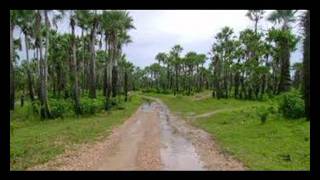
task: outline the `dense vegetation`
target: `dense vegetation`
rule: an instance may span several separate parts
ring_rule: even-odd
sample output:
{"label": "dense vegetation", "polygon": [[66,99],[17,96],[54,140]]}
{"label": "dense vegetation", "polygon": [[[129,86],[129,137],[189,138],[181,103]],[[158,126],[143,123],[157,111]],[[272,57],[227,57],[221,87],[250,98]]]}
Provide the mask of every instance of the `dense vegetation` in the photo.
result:
{"label": "dense vegetation", "polygon": [[[275,11],[267,19],[276,24],[280,24],[279,30],[273,27],[264,33],[257,30],[257,25],[259,21],[263,17],[264,11],[249,11],[247,15],[255,24],[255,29],[246,29],[240,32],[239,38],[235,36],[233,29],[229,27],[225,27],[215,36],[215,40],[209,53],[211,57],[208,57],[204,54],[198,54],[194,52],[187,52],[184,57],[180,56],[183,49],[180,45],[175,45],[169,53],[160,52],[155,58],[159,61],[143,69],[147,75],[142,78],[145,83],[142,87],[149,87],[158,90],[171,91],[175,94],[180,93],[189,95],[193,92],[199,92],[204,89],[212,89],[212,95],[217,98],[224,98],[233,97],[241,99],[260,99],[264,96],[276,95],[289,90],[291,86],[303,91],[303,67],[301,63],[297,63],[292,67],[295,71],[294,79],[290,79],[290,53],[295,50],[298,42],[301,38],[294,34],[289,24],[297,20],[295,16],[296,11]],[[211,59],[208,69],[203,66],[207,59]]]}
{"label": "dense vegetation", "polygon": [[[97,89],[102,89],[105,96],[104,108],[107,110],[117,103],[116,96],[124,94],[127,96],[128,88],[131,88],[131,75],[133,68],[132,63],[128,62],[122,52],[122,46],[132,41],[127,33],[129,29],[134,28],[132,20],[127,11],[105,11],[101,14],[87,10],[69,11],[25,10],[10,10],[11,20],[11,28],[10,45],[11,49],[10,70],[10,109],[14,111],[16,93],[21,99],[21,105],[23,105],[24,96],[28,94],[36,112],[38,111],[42,119],[48,119],[56,117],[53,115],[54,103],[49,102],[48,95],[52,95],[53,99],[72,99],[73,103],[73,109],[77,115],[85,114],[86,103],[81,103],[80,95],[85,95],[92,99],[96,99],[96,93]],[[18,58],[15,50],[21,46],[21,40],[13,38],[13,32],[15,28],[19,29],[22,33],[24,37],[26,56],[20,63],[17,62]],[[68,17],[70,25],[71,34],[61,34],[57,32],[57,22],[64,17]],[[75,26],[80,27],[82,31],[80,37],[75,36]],[[33,58],[29,59],[29,52],[31,49],[34,53]],[[106,49],[102,50],[102,40]],[[96,40],[100,35],[100,41]],[[36,104],[40,104],[38,108]]]}
{"label": "dense vegetation", "polygon": [[[309,16],[307,12],[301,19],[301,25],[304,29],[303,38],[296,35],[292,32],[291,23],[297,21],[296,10],[282,10],[274,11],[267,19],[275,24],[279,24],[279,28],[273,27],[262,33],[257,27],[264,14],[263,10],[249,10],[247,15],[254,23],[254,29],[245,29],[236,37],[231,27],[224,27],[216,36],[208,57],[204,54],[198,54],[194,52],[188,52],[182,57],[183,48],[179,45],[175,45],[169,53],[161,52],[154,57],[158,62],[141,69],[128,62],[122,50],[122,46],[131,42],[128,31],[134,27],[132,17],[125,11],[105,11],[101,12],[85,10],[69,11],[13,10],[11,14],[11,32],[10,43],[11,47],[10,72],[10,110],[14,109],[16,93],[23,99],[27,93],[35,107],[34,110],[39,112],[43,119],[56,117],[51,112],[55,105],[48,102],[48,92],[55,99],[72,99],[74,104],[73,110],[79,115],[85,113],[85,103],[81,103],[80,95],[87,94],[89,98],[95,99],[97,89],[102,89],[105,98],[104,109],[107,110],[117,103],[117,95],[127,95],[128,91],[142,89],[146,91],[153,89],[158,92],[189,95],[207,89],[212,89],[212,96],[218,98],[261,99],[282,93],[294,88],[302,92],[305,102],[309,104],[309,57],[308,53],[309,39]],[[297,43],[301,38],[304,42],[304,63],[297,63],[292,66],[295,72],[293,78],[290,77],[290,53],[296,49]],[[26,59],[18,63],[15,49],[21,47],[19,39],[14,39],[12,34],[15,28],[19,28],[24,37],[26,55]],[[69,18],[70,29],[71,33],[58,34],[56,23],[65,16]],[[75,36],[75,26],[81,28],[81,36]],[[210,64],[208,68],[203,66],[209,58]],[[33,58],[28,57],[31,49],[34,53]],[[304,112],[308,113],[309,105],[307,105]],[[39,108],[35,105],[39,103]]]}
{"label": "dense vegetation", "polygon": [[[309,122],[301,122],[310,118],[310,12],[306,10],[300,18],[295,10],[275,10],[266,18],[263,10],[249,10],[246,16],[255,24],[253,29],[243,29],[237,37],[232,27],[225,26],[216,34],[208,55],[190,51],[182,55],[183,47],[177,43],[169,52],[160,52],[155,56],[156,62],[144,68],[137,67],[128,60],[123,50],[123,46],[132,42],[128,30],[135,28],[133,20],[128,11],[116,10],[105,11],[89,10],[10,10],[10,82],[11,166],[15,169],[24,169],[30,166],[47,161],[64,150],[67,144],[84,142],[96,138],[115,124],[119,124],[135,110],[141,102],[140,97],[130,96],[130,92],[137,91],[162,98],[172,110],[180,112],[188,119],[188,113],[201,114],[215,110],[231,108],[231,112],[224,112],[202,119],[194,124],[210,132],[218,138],[230,152],[234,153],[250,167],[258,169],[308,169],[310,165],[307,160],[309,148]],[[290,54],[296,49],[299,42],[303,43],[303,62],[290,65]],[[258,25],[264,17],[275,25],[266,31],[259,30]],[[299,25],[303,31],[301,37],[294,33],[291,26],[294,21],[300,21]],[[68,20],[68,33],[60,33],[58,23],[62,20]],[[199,95],[204,92],[211,97],[198,100],[193,99],[195,94]],[[24,42],[25,57],[19,57],[17,50],[22,50],[22,42]],[[285,151],[271,144],[281,144],[287,142]],[[18,38],[13,36],[15,31],[21,32]],[[62,144],[55,144],[60,138],[64,139]],[[80,29],[81,34],[76,36],[76,29]],[[301,149],[302,154],[296,153],[297,147]],[[280,150],[276,154],[271,152],[276,148]],[[41,150],[41,156],[32,156]],[[95,120],[103,123],[96,125]],[[290,159],[283,162],[281,158]],[[248,138],[253,141],[244,141]],[[260,149],[264,152],[259,155]],[[102,116],[107,116],[104,121]],[[292,78],[289,72],[293,72]]]}

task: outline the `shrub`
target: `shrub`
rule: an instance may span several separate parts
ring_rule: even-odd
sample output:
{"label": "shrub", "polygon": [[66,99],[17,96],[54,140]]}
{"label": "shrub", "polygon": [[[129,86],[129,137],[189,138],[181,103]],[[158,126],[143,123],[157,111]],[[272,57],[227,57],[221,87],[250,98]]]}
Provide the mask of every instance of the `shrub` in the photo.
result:
{"label": "shrub", "polygon": [[168,90],[162,90],[161,93],[164,94],[170,94],[172,92]]}
{"label": "shrub", "polygon": [[55,99],[51,98],[53,99],[49,99],[49,102],[52,119],[53,118],[63,117],[62,118],[68,113],[72,113],[74,109],[73,107],[73,103],[69,100],[59,99]]}
{"label": "shrub", "polygon": [[279,100],[279,110],[285,117],[294,119],[303,117],[305,116],[304,107],[304,100],[303,100],[301,95],[298,90],[293,89],[291,91],[281,94]]}
{"label": "shrub", "polygon": [[153,88],[149,88],[147,89],[143,89],[142,92],[145,93],[156,93],[157,91],[157,90]]}
{"label": "shrub", "polygon": [[257,108],[256,109],[257,114],[260,119],[260,120],[263,125],[266,121],[269,114],[269,108],[264,107],[266,106],[262,106]]}
{"label": "shrub", "polygon": [[86,97],[82,97],[80,102],[81,106],[81,110],[82,114],[94,114],[99,111],[101,111],[104,107],[105,103],[103,99],[104,98],[99,98],[93,99]]}

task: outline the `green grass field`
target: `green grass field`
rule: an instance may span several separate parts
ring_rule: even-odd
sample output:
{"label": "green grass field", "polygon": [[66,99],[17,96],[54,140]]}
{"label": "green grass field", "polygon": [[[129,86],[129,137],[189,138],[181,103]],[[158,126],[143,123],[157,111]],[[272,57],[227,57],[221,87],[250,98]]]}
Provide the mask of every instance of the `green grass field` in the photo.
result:
{"label": "green grass field", "polygon": [[217,110],[225,110],[212,115],[213,116],[196,119],[192,124],[205,130],[214,136],[223,150],[228,152],[243,162],[250,170],[310,170],[310,123],[303,118],[294,120],[286,119],[276,112],[270,115],[263,125],[256,113],[256,109],[270,102],[254,101],[247,101],[231,99],[221,99],[219,100],[209,97],[198,100],[194,97],[166,95],[161,95],[149,93],[145,95],[157,97],[163,100],[171,110],[185,117],[191,114],[200,114]]}
{"label": "green grass field", "polygon": [[41,121],[39,120],[38,116],[30,115],[30,105],[27,101],[23,108],[17,106],[15,112],[11,114],[11,121],[10,152],[10,170],[23,170],[34,165],[44,163],[62,153],[68,148],[75,148],[74,144],[88,143],[97,140],[102,137],[107,136],[111,131],[112,127],[116,126],[124,122],[138,107],[142,102],[141,98],[132,95],[131,101],[123,104],[124,109],[114,109],[109,112],[101,112],[91,116],[86,116],[78,118],[71,116],[60,119]]}

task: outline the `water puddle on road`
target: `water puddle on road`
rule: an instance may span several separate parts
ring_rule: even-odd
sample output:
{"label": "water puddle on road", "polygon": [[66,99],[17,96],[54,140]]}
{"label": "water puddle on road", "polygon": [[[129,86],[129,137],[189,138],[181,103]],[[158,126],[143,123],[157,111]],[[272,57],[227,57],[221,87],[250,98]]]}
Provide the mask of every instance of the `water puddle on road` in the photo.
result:
{"label": "water puddle on road", "polygon": [[196,153],[193,145],[190,140],[189,140],[184,137],[178,132],[175,129],[170,123],[170,116],[168,112],[167,108],[159,104],[153,104],[160,109],[160,123],[161,147],[160,152],[161,158],[163,165],[163,170],[204,170],[203,165],[198,154]]}

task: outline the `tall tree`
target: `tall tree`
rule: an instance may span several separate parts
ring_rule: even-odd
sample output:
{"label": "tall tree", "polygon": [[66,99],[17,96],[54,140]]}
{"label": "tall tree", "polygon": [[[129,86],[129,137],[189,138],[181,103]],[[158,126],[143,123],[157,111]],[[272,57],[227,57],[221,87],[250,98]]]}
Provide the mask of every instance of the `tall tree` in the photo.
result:
{"label": "tall tree", "polygon": [[[289,89],[290,81],[290,43],[290,39],[284,38],[283,38],[279,45],[281,49],[280,59],[281,71],[280,75],[279,92],[287,91]],[[290,23],[295,22],[296,20],[295,15],[297,11],[295,10],[277,10],[272,12],[268,18],[268,20],[275,23],[276,24],[282,24],[281,30],[286,31],[286,32],[290,31]]]}
{"label": "tall tree", "polygon": [[257,33],[257,28],[259,20],[261,20],[263,18],[263,14],[266,12],[263,10],[249,10],[246,15],[250,20],[254,21],[255,24],[254,25],[255,33]]}
{"label": "tall tree", "polygon": [[171,56],[174,69],[175,73],[175,82],[174,95],[176,95],[179,91],[179,77],[180,65],[181,61],[180,54],[182,52],[183,48],[179,45],[175,45],[170,52],[170,56]]}
{"label": "tall tree", "polygon": [[33,81],[31,73],[29,66],[29,49],[30,39],[32,36],[33,35],[32,28],[34,22],[33,21],[35,15],[33,10],[20,10],[19,12],[19,19],[20,19],[18,24],[22,31],[24,35],[25,48],[26,54],[26,58],[27,62],[26,67],[28,83],[28,87],[30,99],[33,103],[34,99],[34,96]]}
{"label": "tall tree", "polygon": [[197,59],[197,54],[194,52],[188,52],[185,56],[184,61],[185,59],[185,63],[188,68],[188,89],[187,94],[190,95],[192,91],[193,83],[191,83],[195,80],[191,77],[193,77],[193,73],[194,69],[193,69],[196,63]]}
{"label": "tall tree", "polygon": [[304,75],[304,87],[305,111],[307,118],[307,120],[310,120],[310,11],[307,11],[304,16],[303,20],[304,32],[304,39],[303,44],[304,50],[303,57]]}
{"label": "tall tree", "polygon": [[112,97],[115,97],[117,94],[118,64],[119,59],[122,55],[121,49],[124,44],[131,42],[130,37],[127,33],[128,30],[134,28],[133,24],[133,20],[130,16],[128,12],[126,11],[112,10],[114,11],[104,11],[102,15],[102,27],[105,33],[105,37],[106,51],[108,51],[108,56],[109,60],[106,59],[106,63],[107,65],[105,70],[107,73],[107,82],[106,89],[107,87],[106,96],[106,105],[105,109],[110,109],[110,97],[112,92]]}
{"label": "tall tree", "polygon": [[[36,15],[35,21],[35,25],[36,43],[39,50],[40,57],[40,114],[42,119],[52,118],[49,108],[48,99],[47,81],[48,77],[48,68],[47,64],[48,60],[49,50],[50,31],[51,25],[49,17],[49,11],[47,10],[37,10]],[[45,47],[44,58],[42,50],[43,48],[42,42],[43,44],[42,38],[43,34],[42,33],[42,19],[44,19],[44,27],[43,31],[45,32]],[[53,15],[52,22],[55,26],[57,21],[62,19],[62,15]]]}
{"label": "tall tree", "polygon": [[[41,24],[43,17],[45,20],[45,28],[49,29],[50,26],[49,23],[48,17],[47,10],[37,10],[35,19],[36,21],[35,25],[36,41],[37,46],[39,50],[40,68],[40,115],[42,119],[50,118],[51,116],[48,103],[47,92],[47,82],[46,84],[47,78],[47,68],[46,70],[47,61],[46,63],[47,57],[47,53],[45,53],[45,57],[43,59],[43,54],[42,50],[43,50],[41,28]],[[46,31],[46,50],[49,46],[49,33],[50,32]]]}
{"label": "tall tree", "polygon": [[14,39],[13,34],[13,33],[16,23],[17,14],[16,10],[10,10],[10,110],[14,110],[15,98],[15,85],[14,81],[15,81],[14,71],[14,66],[13,64],[15,60]]}
{"label": "tall tree", "polygon": [[91,56],[90,63],[90,68],[89,72],[90,72],[89,80],[90,84],[89,91],[89,97],[92,98],[96,98],[96,75],[95,68],[96,70],[95,59],[95,51],[96,33],[99,21],[99,17],[97,14],[96,9],[93,14],[92,12],[91,15],[91,21],[90,44],[90,52]]}
{"label": "tall tree", "polygon": [[165,89],[167,90],[169,87],[169,83],[170,77],[169,79],[170,73],[170,68],[168,60],[168,55],[166,53],[162,52],[161,52],[157,54],[155,58],[157,60],[158,60],[159,65],[161,63],[166,64],[167,77],[166,78]]}
{"label": "tall tree", "polygon": [[91,15],[89,11],[90,10],[77,10],[76,12],[75,10],[75,15],[76,25],[81,28],[81,37],[82,45],[81,43],[82,50],[81,54],[82,62],[82,87],[83,91],[88,88],[89,80],[88,58],[86,58],[87,46],[87,35],[86,33],[89,28],[90,24]]}
{"label": "tall tree", "polygon": [[[286,30],[282,30],[271,28],[268,32],[268,38],[270,41],[275,43],[275,52],[273,57],[275,65],[280,67],[273,68],[277,71],[279,71],[279,83],[276,84],[277,88],[278,89],[274,92],[277,93],[277,94],[288,90],[290,85],[291,80],[290,77],[290,52],[291,52],[296,49],[297,42],[300,40],[292,33],[290,29]],[[275,81],[278,82],[278,80]],[[281,70],[276,70],[279,69]]]}
{"label": "tall tree", "polygon": [[81,113],[80,102],[79,92],[78,77],[78,73],[76,51],[76,45],[75,28],[76,22],[75,18],[74,11],[71,10],[70,19],[70,24],[72,36],[71,35],[72,52],[71,75],[72,73],[71,78],[72,88],[74,103],[76,115]]}

